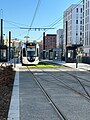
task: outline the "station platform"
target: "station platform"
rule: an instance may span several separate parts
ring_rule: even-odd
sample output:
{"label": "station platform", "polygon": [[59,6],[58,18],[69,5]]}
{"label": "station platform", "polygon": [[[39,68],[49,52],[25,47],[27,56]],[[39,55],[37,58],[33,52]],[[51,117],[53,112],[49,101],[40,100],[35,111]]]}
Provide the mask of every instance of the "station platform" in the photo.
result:
{"label": "station platform", "polygon": [[[20,120],[21,119],[20,116],[20,84],[24,84],[25,84],[22,79],[25,79],[26,76],[23,74],[22,75],[20,69],[20,67],[22,67],[20,63],[16,63],[18,64],[15,64],[15,68],[14,68],[16,72],[14,84],[13,90],[12,97],[11,101],[10,106],[8,117],[8,120]],[[71,68],[77,69],[81,71],[90,71],[90,65],[89,64],[79,63],[78,62],[78,67],[76,68],[76,63],[65,63],[63,60],[62,62],[57,60],[52,61],[54,60],[46,60],[44,61],[50,62],[61,65],[63,65],[69,67],[73,67]],[[25,106],[23,105],[27,103],[23,103],[22,106],[22,108]],[[22,91],[21,94],[22,95],[25,97],[25,94],[23,95]],[[28,86],[31,87],[33,90],[33,87],[32,86]],[[24,102],[30,102],[28,100]],[[40,92],[37,94],[42,94]],[[22,118],[22,120],[26,119],[24,118]],[[32,98],[31,99],[33,98],[30,96],[28,96]],[[25,88],[25,86],[22,87]],[[21,75],[20,77],[20,73]],[[21,83],[20,82],[21,80]],[[47,103],[46,104],[47,106]]]}

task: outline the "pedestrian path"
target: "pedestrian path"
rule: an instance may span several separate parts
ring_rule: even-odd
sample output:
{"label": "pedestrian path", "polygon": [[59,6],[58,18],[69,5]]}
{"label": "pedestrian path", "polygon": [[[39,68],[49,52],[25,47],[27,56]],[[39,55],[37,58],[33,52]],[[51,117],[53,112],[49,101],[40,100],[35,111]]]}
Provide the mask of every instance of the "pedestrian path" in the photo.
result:
{"label": "pedestrian path", "polygon": [[76,63],[65,63],[65,61],[53,60],[44,60],[46,61],[54,63],[61,65],[62,65],[76,69],[81,70],[85,70],[90,71],[90,64],[80,63],[77,64],[77,69],[76,67]]}

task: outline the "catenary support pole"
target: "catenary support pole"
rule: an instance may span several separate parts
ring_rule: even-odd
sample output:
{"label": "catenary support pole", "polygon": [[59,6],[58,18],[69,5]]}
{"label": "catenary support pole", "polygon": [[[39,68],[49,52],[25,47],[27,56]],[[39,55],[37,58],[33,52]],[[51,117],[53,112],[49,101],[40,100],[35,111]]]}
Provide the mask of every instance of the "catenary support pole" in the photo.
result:
{"label": "catenary support pole", "polygon": [[1,44],[3,45],[4,44],[3,39],[3,19],[1,19]]}
{"label": "catenary support pole", "polygon": [[9,60],[10,62],[11,54],[10,56],[11,48],[11,31],[9,31]]}

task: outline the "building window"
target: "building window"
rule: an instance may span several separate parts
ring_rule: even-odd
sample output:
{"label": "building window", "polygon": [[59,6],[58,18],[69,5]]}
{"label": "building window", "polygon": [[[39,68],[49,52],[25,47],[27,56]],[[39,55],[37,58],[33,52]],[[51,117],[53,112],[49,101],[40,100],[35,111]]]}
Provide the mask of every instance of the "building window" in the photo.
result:
{"label": "building window", "polygon": [[85,19],[85,23],[87,23],[87,16]]}
{"label": "building window", "polygon": [[82,19],[82,16],[79,18]]}
{"label": "building window", "polygon": [[88,31],[87,33],[87,46],[88,44]]}
{"label": "building window", "polygon": [[84,9],[84,4],[83,6],[83,11]]}
{"label": "building window", "polygon": [[76,25],[76,30],[78,30],[78,25]]}
{"label": "building window", "polygon": [[82,34],[82,32],[80,32],[80,37]]}
{"label": "building window", "polygon": [[78,24],[78,20],[76,20],[76,24]]}
{"label": "building window", "polygon": [[82,30],[82,26],[80,26],[80,30]]}
{"label": "building window", "polygon": [[76,12],[78,13],[78,8],[76,8]]}
{"label": "building window", "polygon": [[88,9],[89,7],[89,0],[88,2]]}
{"label": "building window", "polygon": [[87,15],[87,9],[86,11],[86,17]]}
{"label": "building window", "polygon": [[76,37],[78,34],[79,33],[76,33]]}
{"label": "building window", "polygon": [[87,30],[87,26],[85,24],[85,32]]}
{"label": "building window", "polygon": [[84,11],[83,13],[83,19],[84,17]]}
{"label": "building window", "polygon": [[82,38],[80,36],[80,42],[82,42]]}
{"label": "building window", "polygon": [[83,25],[84,23],[84,18],[83,20]]}
{"label": "building window", "polygon": [[82,21],[80,21],[80,24],[82,24]]}
{"label": "building window", "polygon": [[86,10],[87,8],[87,2],[86,4]]}
{"label": "building window", "polygon": [[89,16],[89,10],[88,8],[87,13]]}
{"label": "building window", "polygon": [[83,32],[82,37],[84,40],[84,34]]}
{"label": "building window", "polygon": [[81,9],[81,14],[82,12],[82,7]]}
{"label": "building window", "polygon": [[90,30],[89,32],[89,46],[90,44]]}
{"label": "building window", "polygon": [[84,30],[84,25],[83,27],[83,32]]}
{"label": "building window", "polygon": [[78,14],[76,14],[76,19],[78,19]]}
{"label": "building window", "polygon": [[90,48],[89,50],[89,57],[90,55]]}

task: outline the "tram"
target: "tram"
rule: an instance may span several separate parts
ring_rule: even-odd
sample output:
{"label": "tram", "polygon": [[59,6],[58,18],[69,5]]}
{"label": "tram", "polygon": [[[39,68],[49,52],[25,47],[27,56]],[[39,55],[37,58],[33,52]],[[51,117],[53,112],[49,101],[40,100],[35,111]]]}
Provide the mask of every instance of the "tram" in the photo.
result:
{"label": "tram", "polygon": [[20,58],[22,65],[35,65],[39,63],[39,45],[37,43],[31,42],[27,42],[25,43],[24,43],[22,47],[21,52]]}

